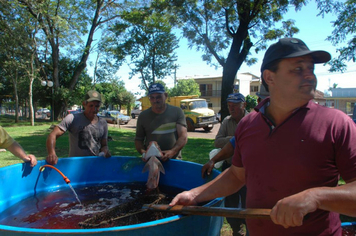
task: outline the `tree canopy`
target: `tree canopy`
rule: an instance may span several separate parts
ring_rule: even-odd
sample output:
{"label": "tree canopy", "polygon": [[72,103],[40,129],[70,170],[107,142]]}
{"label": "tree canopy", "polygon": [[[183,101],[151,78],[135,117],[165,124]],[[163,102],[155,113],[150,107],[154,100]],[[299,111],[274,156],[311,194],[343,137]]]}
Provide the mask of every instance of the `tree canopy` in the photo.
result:
{"label": "tree canopy", "polygon": [[198,82],[197,84],[194,79],[186,79],[182,80],[178,80],[177,85],[173,87],[173,88],[169,90],[169,96],[179,96],[196,95],[200,96],[201,95]]}
{"label": "tree canopy", "polygon": [[[104,35],[108,32],[107,28],[115,21],[120,21],[120,13],[123,9],[128,10],[137,1],[93,0],[83,0],[81,1],[69,0],[60,1],[50,0],[39,1],[35,0],[0,0],[0,23],[3,29],[7,28],[12,30],[3,31],[0,35],[0,40],[9,43],[13,41],[17,51],[14,57],[14,61],[22,65],[27,65],[27,72],[32,71],[26,76],[31,78],[31,82],[29,86],[30,96],[32,83],[36,87],[36,81],[52,81],[54,85],[53,87],[54,95],[59,101],[54,105],[56,118],[61,114],[63,114],[69,103],[75,99],[77,89],[81,89],[86,80],[83,76],[86,67],[90,52],[95,49],[105,52],[99,43],[101,38],[94,39],[94,33],[100,29]],[[108,63],[110,66],[98,68],[99,73],[104,71],[108,74],[113,70],[107,70],[112,68],[115,63]],[[67,58],[71,61],[70,68],[63,67],[63,58]],[[23,48],[24,42],[32,42],[32,46],[28,43],[25,51]],[[24,57],[24,52],[28,53],[33,52],[31,56]],[[96,48],[92,45],[95,41],[99,41]],[[16,39],[21,37],[21,40],[14,41],[10,39]],[[22,63],[25,58],[28,63]],[[16,76],[12,71],[12,78]],[[16,27],[18,27],[17,31],[13,31]],[[20,68],[13,65],[12,68]],[[109,77],[101,76],[107,79]]]}
{"label": "tree canopy", "polygon": [[[223,67],[221,101],[225,101],[228,94],[232,92],[237,72],[243,63],[249,65],[255,63],[257,59],[252,57],[251,49],[258,53],[266,49],[268,42],[287,36],[292,36],[298,31],[293,20],[282,18],[288,10],[298,10],[306,4],[306,0],[281,1],[277,0],[257,0],[253,1],[235,0],[207,0],[203,1],[191,0],[148,1],[88,0],[77,1],[73,0],[0,0],[0,72],[5,92],[12,86],[16,99],[41,99],[41,95],[47,102],[51,97],[51,91],[56,98],[55,113],[56,119],[72,101],[76,101],[88,89],[93,88],[102,89],[108,101],[119,105],[131,101],[132,95],[123,90],[115,75],[121,64],[130,60],[131,73],[129,77],[138,76],[142,81],[141,88],[146,90],[151,83],[161,81],[177,67],[175,50],[178,46],[178,39],[174,32],[178,28],[182,30],[183,34],[188,40],[189,46],[202,53],[202,59],[209,64]],[[339,46],[340,56],[331,62],[331,70],[345,71],[345,61],[355,61],[356,46],[355,25],[355,0],[348,0],[341,2],[334,0],[317,0],[320,15],[334,12],[339,16],[334,23],[334,33],[328,38],[335,46],[344,41],[346,46]],[[171,90],[172,94],[196,93],[196,86],[186,81]],[[94,83],[86,70],[89,55],[94,49],[99,53],[95,64]],[[54,82],[54,89],[46,88],[46,93],[43,97],[43,88],[39,89],[41,80]],[[226,104],[222,102],[222,118],[228,113]]]}
{"label": "tree canopy", "polygon": [[[222,90],[221,101],[225,101],[229,93],[233,92],[233,84],[237,73],[243,62],[248,64],[255,63],[256,59],[251,57],[250,51],[253,47],[256,52],[266,49],[267,42],[285,36],[291,36],[299,30],[294,26],[294,20],[283,20],[283,16],[289,9],[292,5],[297,11],[307,2],[304,0],[290,1],[268,0],[245,1],[243,0],[214,0],[200,1],[190,0],[186,1],[176,0],[171,0],[173,7],[170,9],[175,13],[183,31],[183,36],[188,39],[190,47],[194,47],[203,53],[202,59],[213,65],[221,65],[223,68]],[[222,102],[222,119],[228,114],[227,105]]]}
{"label": "tree canopy", "polygon": [[[344,72],[347,68],[346,62],[351,61],[355,63],[356,61],[356,0],[348,0],[344,2],[334,1],[317,1],[320,9],[320,15],[323,15],[327,13],[333,12],[337,15],[337,19],[333,23],[334,30],[333,30],[331,35],[327,38],[334,46],[338,46],[340,47],[336,50],[339,54],[338,58],[333,58],[329,63],[331,72],[335,72],[337,71]],[[341,46],[339,46],[343,44],[346,46]]]}
{"label": "tree canopy", "polygon": [[178,40],[172,32],[172,26],[169,20],[169,15],[165,12],[158,12],[156,8],[143,7],[133,10],[124,12],[122,18],[125,22],[117,23],[111,30],[117,35],[121,35],[117,39],[117,46],[114,52],[119,61],[120,60],[127,56],[130,57],[130,63],[131,69],[130,78],[137,75],[141,80],[141,89],[147,90],[149,85],[156,82],[156,80],[162,80],[165,76],[170,75],[175,66],[174,63],[176,60],[176,55],[174,51],[178,46]]}

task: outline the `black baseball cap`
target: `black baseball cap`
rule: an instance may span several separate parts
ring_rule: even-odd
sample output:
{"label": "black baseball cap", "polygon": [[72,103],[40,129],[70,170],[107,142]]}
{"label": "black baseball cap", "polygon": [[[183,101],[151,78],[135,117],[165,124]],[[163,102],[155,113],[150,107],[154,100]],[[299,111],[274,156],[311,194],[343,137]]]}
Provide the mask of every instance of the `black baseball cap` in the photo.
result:
{"label": "black baseball cap", "polygon": [[261,68],[261,74],[265,70],[270,63],[278,59],[291,58],[309,55],[314,59],[314,63],[318,64],[319,63],[323,63],[327,62],[331,59],[331,55],[328,52],[320,50],[315,51],[311,51],[303,41],[299,39],[295,38],[282,38],[276,43],[271,45],[265,53]]}

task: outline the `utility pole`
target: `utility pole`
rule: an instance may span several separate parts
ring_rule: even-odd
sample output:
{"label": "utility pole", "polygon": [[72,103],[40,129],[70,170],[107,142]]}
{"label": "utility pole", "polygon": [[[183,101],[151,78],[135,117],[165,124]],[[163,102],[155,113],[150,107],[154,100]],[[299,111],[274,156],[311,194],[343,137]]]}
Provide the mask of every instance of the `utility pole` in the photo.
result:
{"label": "utility pole", "polygon": [[174,85],[175,87],[177,82],[176,79],[176,72],[177,66],[175,63],[174,70]]}

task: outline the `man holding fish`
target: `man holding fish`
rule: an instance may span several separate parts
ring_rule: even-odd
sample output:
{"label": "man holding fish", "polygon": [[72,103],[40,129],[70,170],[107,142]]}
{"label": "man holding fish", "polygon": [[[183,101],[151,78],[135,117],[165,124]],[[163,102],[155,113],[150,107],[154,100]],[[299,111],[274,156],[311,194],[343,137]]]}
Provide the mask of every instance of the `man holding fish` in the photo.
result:
{"label": "man holding fish", "polygon": [[185,145],[187,141],[187,135],[186,120],[183,112],[181,108],[169,105],[166,102],[168,96],[164,88],[161,84],[157,83],[149,86],[149,91],[148,95],[152,107],[142,112],[138,118],[136,130],[135,144],[137,151],[141,154],[145,153],[148,146],[151,141],[156,141],[160,147],[163,155],[161,159],[165,161],[172,158],[182,159],[181,150]]}
{"label": "man holding fish", "polygon": [[[246,219],[250,236],[263,235],[283,236],[288,235],[341,235],[342,230],[340,223],[339,213],[356,217],[356,125],[347,115],[340,111],[315,104],[313,100],[316,90],[317,79],[314,73],[314,66],[318,63],[325,63],[331,59],[330,53],[323,51],[310,51],[303,41],[295,38],[284,38],[269,47],[265,54],[261,68],[263,85],[270,93],[270,97],[265,99],[247,116],[240,121],[235,134],[236,144],[232,166],[212,181],[206,184],[177,195],[169,205],[173,206],[178,204],[187,205],[195,205],[215,198],[229,195],[237,191],[246,183],[247,191],[246,207],[251,208],[271,208],[270,220],[266,219]],[[338,187],[340,175],[347,184]]]}
{"label": "man holding fish", "polygon": [[[152,187],[158,187],[159,171],[164,172],[163,166],[159,167],[160,163],[156,156],[163,161],[173,158],[182,159],[181,150],[187,142],[187,135],[186,120],[183,112],[181,108],[169,105],[166,102],[168,96],[164,88],[161,84],[157,83],[149,85],[148,94],[151,105],[149,109],[142,111],[137,121],[135,143],[136,150],[141,154],[143,154],[143,160],[147,162],[151,156],[155,156],[147,165],[146,169],[151,170],[150,173],[155,172],[152,182],[146,184]],[[145,154],[151,146],[153,150],[149,155],[145,155]]]}

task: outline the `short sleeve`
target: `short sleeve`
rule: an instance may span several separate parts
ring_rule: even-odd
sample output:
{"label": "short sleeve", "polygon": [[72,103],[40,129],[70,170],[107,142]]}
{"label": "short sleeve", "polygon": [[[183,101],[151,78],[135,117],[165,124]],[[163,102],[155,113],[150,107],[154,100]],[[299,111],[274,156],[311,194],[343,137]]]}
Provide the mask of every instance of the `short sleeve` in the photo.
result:
{"label": "short sleeve", "polygon": [[1,148],[5,148],[5,149],[12,145],[15,141],[0,125],[0,146]]}

